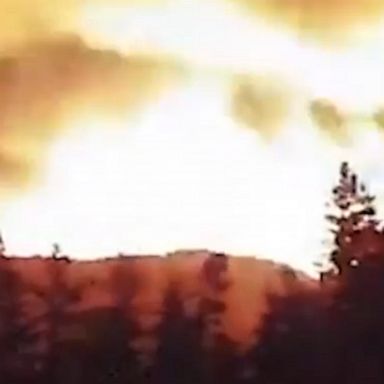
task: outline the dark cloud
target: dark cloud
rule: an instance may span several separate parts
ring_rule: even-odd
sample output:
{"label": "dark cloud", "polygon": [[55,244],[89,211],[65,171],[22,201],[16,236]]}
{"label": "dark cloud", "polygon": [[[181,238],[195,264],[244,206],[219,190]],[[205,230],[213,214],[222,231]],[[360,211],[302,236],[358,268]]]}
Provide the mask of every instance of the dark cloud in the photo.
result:
{"label": "dark cloud", "polygon": [[317,99],[310,102],[309,109],[311,117],[316,126],[322,131],[334,139],[341,144],[347,143],[349,138],[346,121],[346,116],[333,104],[329,100],[323,99]]}
{"label": "dark cloud", "polygon": [[289,112],[291,99],[289,93],[288,88],[278,82],[266,77],[253,78],[244,76],[235,79],[232,100],[232,111],[233,115],[239,122],[248,127],[256,130],[266,137],[273,137],[283,127],[284,121],[287,117]]}
{"label": "dark cloud", "polygon": [[35,174],[44,158],[44,149],[61,132],[64,120],[84,110],[102,114],[107,113],[117,114],[121,112],[134,111],[154,98],[180,74],[177,67],[151,58],[138,56],[124,57],[112,51],[91,49],[75,36],[55,36],[57,37],[22,45],[19,49],[0,58],[0,169],[3,175],[2,182],[17,182],[21,185],[31,180],[31,176]]}
{"label": "dark cloud", "polygon": [[382,17],[384,10],[384,2],[381,0],[229,0],[252,11],[258,16],[268,19],[272,22],[287,26],[298,32],[303,36],[310,37],[315,37],[328,43],[346,38],[353,29],[378,21]]}

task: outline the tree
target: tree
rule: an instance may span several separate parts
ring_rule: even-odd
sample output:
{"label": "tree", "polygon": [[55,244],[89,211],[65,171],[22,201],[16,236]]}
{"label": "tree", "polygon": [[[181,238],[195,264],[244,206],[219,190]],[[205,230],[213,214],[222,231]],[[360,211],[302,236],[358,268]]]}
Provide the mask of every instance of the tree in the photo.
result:
{"label": "tree", "polygon": [[205,284],[205,293],[200,302],[200,307],[204,320],[206,330],[204,340],[208,348],[214,348],[216,336],[222,332],[222,317],[226,310],[226,305],[224,295],[230,284],[228,280],[228,258],[225,254],[215,253],[209,256],[205,261],[202,267],[202,277]]}
{"label": "tree", "polygon": [[52,254],[51,258],[45,261],[47,270],[48,285],[43,287],[30,286],[30,289],[37,297],[41,303],[44,310],[42,314],[36,321],[36,323],[44,324],[44,331],[42,335],[45,342],[46,348],[42,358],[43,367],[42,376],[43,374],[42,382],[50,383],[55,382],[59,383],[64,379],[60,373],[63,364],[62,348],[64,343],[65,333],[65,329],[70,320],[72,310],[76,304],[80,302],[83,284],[70,285],[68,282],[68,270],[70,263],[67,258],[58,258],[57,254]]}
{"label": "tree", "polygon": [[256,330],[257,342],[251,349],[246,357],[249,362],[252,374],[244,383],[277,384],[324,383],[328,382],[328,370],[326,369],[328,360],[324,335],[324,323],[322,303],[316,294],[297,285],[296,289],[284,295],[272,294],[267,295],[269,311],[263,316],[261,327]]}
{"label": "tree", "polygon": [[114,384],[121,383],[138,383],[141,379],[141,371],[137,352],[132,345],[136,338],[139,331],[132,302],[140,284],[139,277],[135,272],[129,262],[122,259],[115,264],[110,271],[108,282],[108,288],[115,304],[107,311],[102,315],[107,317],[97,322],[91,327],[94,341],[89,355],[87,367],[85,370],[86,382],[99,383],[109,382]]}
{"label": "tree", "polygon": [[103,384],[107,383],[114,384],[121,384],[138,383],[140,379],[139,375],[137,354],[130,345],[135,330],[134,325],[124,314],[118,307],[96,309],[80,314],[79,318],[80,322],[84,324],[87,335],[86,344],[82,346],[84,350],[81,364],[82,376],[82,383],[86,383]]}
{"label": "tree", "polygon": [[222,253],[212,253],[205,261],[202,267],[202,275],[205,286],[205,292],[200,303],[200,308],[201,314],[204,324],[204,346],[206,347],[207,361],[207,372],[209,376],[209,381],[218,382],[225,384],[234,382],[238,373],[237,366],[237,344],[232,340],[228,336],[225,332],[223,320],[227,309],[226,299],[225,294],[232,284],[229,273],[229,260],[228,256]]}
{"label": "tree", "polygon": [[332,191],[332,201],[330,205],[331,212],[325,217],[331,225],[330,231],[333,235],[333,242],[329,260],[339,276],[356,266],[357,260],[355,260],[351,251],[352,237],[356,234],[367,229],[374,229],[378,226],[378,221],[376,217],[376,210],[374,206],[374,197],[368,193],[365,185],[359,181],[357,174],[352,171],[347,162],[342,162],[340,169],[340,173],[338,185]]}
{"label": "tree", "polygon": [[384,341],[384,335],[382,328],[384,317],[384,307],[382,298],[384,291],[384,234],[379,228],[374,202],[374,197],[369,194],[363,184],[359,182],[356,174],[351,171],[347,163],[343,163],[340,170],[340,178],[339,183],[333,191],[333,199],[334,211],[326,217],[333,227],[334,241],[330,261],[334,266],[338,274],[334,288],[331,292],[331,299],[327,314],[329,327],[328,355],[333,357],[328,370],[332,373],[332,377],[326,382],[333,383],[347,382],[352,383],[379,383],[383,382],[384,373],[382,368]]}
{"label": "tree", "polygon": [[15,271],[10,267],[11,260],[2,258],[0,260],[0,366],[0,381],[6,383],[32,382],[34,374],[34,349],[37,338],[29,326],[25,313],[22,299],[23,291],[23,282]]}
{"label": "tree", "polygon": [[[137,284],[137,279],[123,263],[119,263],[110,270],[107,288],[115,302],[108,307],[83,310],[70,310],[71,304],[76,304],[75,297],[70,296],[71,290],[63,269],[58,269],[56,277],[57,281],[55,297],[48,297],[50,329],[49,340],[51,347],[47,354],[51,360],[47,365],[46,382],[65,383],[123,384],[140,382],[137,354],[130,344],[136,336],[137,328],[132,311],[131,304]],[[53,271],[66,260],[60,257],[60,259],[50,260]]]}
{"label": "tree", "polygon": [[206,382],[205,361],[205,355],[203,349],[202,339],[203,335],[203,322],[200,314],[195,317],[186,316],[182,299],[175,284],[170,283],[165,293],[163,301],[163,315],[158,334],[159,344],[156,355],[154,373],[155,383],[162,384],[202,384]]}

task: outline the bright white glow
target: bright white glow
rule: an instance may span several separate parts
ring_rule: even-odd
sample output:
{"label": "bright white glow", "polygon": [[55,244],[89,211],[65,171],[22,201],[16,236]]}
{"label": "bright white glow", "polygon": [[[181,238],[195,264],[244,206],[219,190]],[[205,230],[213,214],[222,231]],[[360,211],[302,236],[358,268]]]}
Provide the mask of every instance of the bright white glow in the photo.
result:
{"label": "bright white glow", "polygon": [[354,156],[343,153],[320,136],[307,120],[293,114],[285,132],[276,142],[268,146],[252,132],[239,129],[227,114],[228,84],[219,79],[198,76],[182,87],[169,93],[135,122],[129,120],[109,121],[96,115],[71,123],[72,133],[60,139],[52,149],[45,183],[35,193],[8,205],[1,219],[0,225],[6,237],[9,250],[22,254],[29,254],[32,249],[46,254],[50,249],[49,240],[59,242],[66,252],[77,257],[86,258],[116,254],[120,251],[132,253],[161,253],[180,248],[206,248],[226,251],[238,255],[258,255],[289,263],[312,274],[314,258],[319,255],[324,226],[324,204],[337,171],[338,163],[346,154],[364,169],[371,159],[378,160],[380,146],[375,146],[376,140],[365,136],[367,141],[360,139],[361,147]]}
{"label": "bright white glow", "polygon": [[18,253],[27,254],[32,250],[49,253],[48,239],[61,243],[65,251],[80,257],[91,257],[115,254],[120,251],[133,252],[164,252],[179,248],[208,248],[242,254],[272,255],[278,260],[284,260],[307,270],[312,261],[307,252],[317,234],[315,228],[322,215],[320,208],[324,191],[324,174],[319,162],[312,164],[307,159],[304,167],[300,165],[302,154],[279,158],[279,152],[269,150],[253,133],[239,130],[226,114],[226,84],[216,80],[204,78],[194,80],[183,88],[170,93],[156,105],[133,127],[129,120],[112,123],[95,117],[75,123],[72,135],[62,138],[53,149],[45,184],[33,194],[8,206],[2,217],[1,226],[7,238],[8,249]]}
{"label": "bright white glow", "polygon": [[270,71],[281,67],[281,59],[285,57],[287,66],[293,63],[292,50],[298,51],[298,45],[282,32],[261,22],[253,20],[246,20],[232,7],[216,0],[172,0],[156,7],[141,6],[94,4],[85,5],[80,15],[77,27],[77,32],[84,37],[89,44],[101,47],[113,48],[123,53],[142,52],[163,54],[183,61],[190,65],[214,68],[245,70],[261,69]]}
{"label": "bright white glow", "polygon": [[[48,254],[51,242],[58,241],[67,253],[81,258],[112,255],[120,251],[132,253],[160,253],[179,248],[209,248],[233,253],[273,258],[312,273],[314,258],[321,253],[321,241],[324,235],[324,206],[341,161],[348,158],[378,191],[382,188],[384,156],[382,135],[369,123],[348,123],[354,138],[353,149],[340,149],[316,130],[308,119],[307,104],[313,97],[327,97],[350,113],[370,113],[384,98],[384,77],[380,76],[384,62],[384,55],[376,42],[332,53],[299,41],[273,27],[248,19],[214,0],[170,1],[166,5],[145,7],[85,5],[76,29],[91,44],[117,49],[127,54],[134,52],[158,53],[183,62],[190,68],[191,80],[180,88],[171,91],[158,102],[147,109],[138,120],[123,119],[112,121],[94,113],[70,121],[71,133],[61,138],[52,148],[45,181],[34,193],[6,206],[0,224],[11,252],[30,254],[31,250]],[[253,132],[240,129],[229,115],[230,77],[233,72],[261,73],[271,72],[290,82],[297,92],[297,100],[281,134],[273,143],[265,143]]]}

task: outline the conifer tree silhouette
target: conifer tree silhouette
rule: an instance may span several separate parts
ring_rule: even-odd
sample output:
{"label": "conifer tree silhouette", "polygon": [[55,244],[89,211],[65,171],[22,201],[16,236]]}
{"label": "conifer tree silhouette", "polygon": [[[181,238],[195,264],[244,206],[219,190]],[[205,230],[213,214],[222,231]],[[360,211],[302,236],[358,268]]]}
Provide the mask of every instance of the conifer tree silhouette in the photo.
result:
{"label": "conifer tree silhouette", "polygon": [[183,303],[181,299],[176,285],[170,283],[165,292],[163,302],[163,313],[162,320],[158,332],[159,346],[156,354],[154,372],[154,382],[160,384],[203,384],[206,378],[203,361],[204,357],[202,340],[203,336],[203,325],[200,314],[196,317],[186,316]]}
{"label": "conifer tree silhouette", "polygon": [[56,254],[52,253],[52,257],[45,261],[48,282],[48,286],[41,287],[31,286],[31,290],[36,296],[44,309],[38,320],[39,324],[44,324],[45,331],[41,335],[42,339],[45,340],[46,347],[42,357],[42,362],[43,368],[41,381],[49,383],[54,382],[65,382],[65,378],[61,374],[63,359],[62,354],[64,341],[63,334],[65,327],[71,322],[71,313],[74,307],[81,299],[81,293],[85,282],[77,284],[71,285],[68,280],[68,269],[71,265],[68,259],[57,258]]}
{"label": "conifer tree silhouette", "polygon": [[0,357],[0,381],[5,383],[18,382],[25,380],[33,381],[34,359],[34,345],[37,340],[37,336],[29,326],[23,308],[22,296],[24,287],[23,282],[16,272],[11,267],[12,260],[3,258],[0,258]]}
{"label": "conifer tree silhouette", "polygon": [[223,317],[226,310],[225,294],[231,284],[228,273],[229,267],[229,260],[228,256],[222,253],[214,253],[207,258],[203,265],[202,274],[207,286],[207,294],[202,298],[201,305],[202,316],[204,320],[205,330],[204,345],[206,349],[208,364],[208,380],[214,382],[229,383],[234,381],[237,373],[236,358],[236,344],[226,335],[223,324]]}
{"label": "conifer tree silhouette", "polygon": [[376,384],[384,381],[384,372],[381,367],[384,356],[384,334],[382,330],[382,326],[384,319],[384,307],[382,298],[384,294],[384,235],[380,227],[376,213],[374,196],[370,195],[364,185],[360,183],[356,174],[352,171],[347,163],[341,163],[339,183],[333,191],[333,201],[334,211],[326,217],[333,227],[334,242],[330,260],[334,264],[337,274],[336,284],[331,292],[330,303],[327,314],[329,319],[328,336],[328,350],[327,355],[331,356],[329,370],[331,374],[330,383],[338,383],[342,382],[355,383],[371,382]]}
{"label": "conifer tree silhouette", "polygon": [[334,237],[329,260],[334,267],[337,274],[341,275],[352,268],[356,266],[357,260],[354,260],[350,250],[353,235],[367,228],[376,228],[378,221],[376,217],[376,210],[374,206],[375,197],[368,193],[365,185],[359,181],[357,174],[353,172],[347,162],[343,162],[340,167],[340,174],[338,184],[332,191],[332,200],[330,205],[329,203],[330,213],[325,217],[331,226],[330,231]]}
{"label": "conifer tree silhouette", "polygon": [[108,279],[109,289],[114,301],[114,305],[107,309],[95,311],[90,317],[91,324],[89,329],[93,340],[88,354],[85,371],[86,382],[95,383],[109,383],[113,384],[138,383],[140,379],[139,372],[140,374],[139,365],[136,352],[132,346],[134,340],[137,332],[137,326],[132,307],[132,301],[136,293],[137,287],[139,283],[138,278],[131,269],[128,262],[123,262],[113,266]]}
{"label": "conifer tree silhouette", "polygon": [[329,372],[328,368],[327,341],[325,330],[326,319],[324,315],[324,307],[321,299],[322,291],[307,290],[292,269],[285,266],[282,270],[282,291],[269,291],[266,296],[267,311],[262,317],[261,322],[254,331],[256,343],[243,357],[247,374],[242,381],[243,384],[250,384],[254,383],[265,384],[275,383],[282,384],[328,383]]}

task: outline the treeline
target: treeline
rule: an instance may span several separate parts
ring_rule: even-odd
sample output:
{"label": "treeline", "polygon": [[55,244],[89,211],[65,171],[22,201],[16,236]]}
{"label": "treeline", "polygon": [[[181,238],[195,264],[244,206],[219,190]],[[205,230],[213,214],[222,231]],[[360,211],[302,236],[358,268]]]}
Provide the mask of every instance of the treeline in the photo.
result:
{"label": "treeline", "polygon": [[[42,285],[20,272],[14,259],[5,257],[3,248],[0,257],[0,382],[10,384],[68,384],[124,384],[208,384],[212,383],[231,384],[384,383],[384,234],[374,206],[374,197],[369,194],[345,162],[341,167],[339,184],[334,188],[328,216],[331,237],[318,285],[308,284],[289,268],[280,269],[280,288],[269,291],[265,299],[267,311],[249,336],[249,342],[244,344],[229,335],[224,324],[228,307],[228,295],[234,284],[230,269],[231,259],[224,254],[210,254],[199,263],[198,273],[199,285],[189,291],[173,273],[158,283],[160,291],[155,304],[147,303],[143,295],[143,275],[133,259],[127,258],[98,277],[104,282],[96,305],[86,306],[84,296],[93,280],[91,272],[75,279],[71,277],[72,262],[59,255],[57,246],[52,258],[42,261],[47,279]],[[111,299],[102,301],[106,291]],[[17,262],[25,266],[28,260]]]}
{"label": "treeline", "polygon": [[43,261],[49,281],[42,285],[32,282],[15,268],[15,260],[0,256],[0,381],[6,383],[69,383],[73,384],[98,383],[134,383],[163,384],[174,383],[187,384],[210,383],[218,381],[232,383],[240,376],[242,359],[241,343],[233,340],[226,334],[223,324],[223,315],[227,308],[224,295],[232,283],[228,275],[228,256],[215,253],[204,259],[199,272],[200,283],[199,288],[183,294],[177,279],[168,278],[161,294],[161,302],[141,319],[146,300],[139,300],[142,278],[140,271],[129,258],[111,268],[105,276],[103,287],[113,299],[111,303],[84,307],[83,296],[86,288],[83,284],[93,283],[88,279],[70,279],[71,261],[57,256]]}

